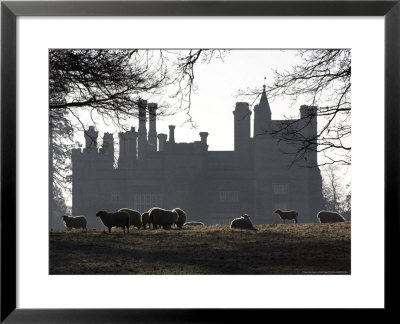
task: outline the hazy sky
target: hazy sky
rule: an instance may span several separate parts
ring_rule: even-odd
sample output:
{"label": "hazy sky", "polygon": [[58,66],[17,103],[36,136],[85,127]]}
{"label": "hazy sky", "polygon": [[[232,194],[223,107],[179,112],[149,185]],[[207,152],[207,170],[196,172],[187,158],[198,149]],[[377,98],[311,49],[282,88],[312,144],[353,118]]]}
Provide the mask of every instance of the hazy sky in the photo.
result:
{"label": "hazy sky", "polygon": [[[157,133],[169,133],[168,125],[176,125],[175,138],[176,142],[191,142],[199,140],[199,131],[209,132],[208,142],[210,150],[233,150],[233,112],[236,101],[248,101],[252,108],[259,101],[253,102],[252,98],[235,97],[239,90],[261,88],[266,77],[266,82],[272,82],[272,69],[282,70],[291,68],[298,60],[293,50],[284,51],[280,50],[234,50],[226,53],[223,61],[216,58],[207,64],[198,63],[195,68],[195,83],[197,88],[192,97],[192,104],[190,113],[197,127],[193,128],[192,124],[187,122],[188,116],[185,111],[181,111],[172,116],[159,117],[157,121]],[[300,102],[294,107],[288,110],[289,102],[285,102],[283,97],[282,101],[270,102],[273,119],[279,119],[286,115],[298,115],[298,108],[304,102]],[[98,125],[100,138],[105,131],[115,133],[114,137],[116,141],[118,130],[114,125],[109,127]],[[138,129],[138,118],[132,118],[132,125]],[[166,95],[159,99],[169,101]],[[156,98],[148,100],[157,102]],[[83,136],[79,137],[83,144]]]}
{"label": "hazy sky", "polygon": [[[239,90],[245,90],[249,88],[262,88],[265,76],[267,82],[272,81],[272,69],[282,69],[293,65],[297,61],[293,51],[284,52],[277,50],[266,51],[262,50],[233,50],[225,55],[224,61],[217,59],[208,64],[203,64],[196,66],[195,80],[198,88],[193,98],[191,114],[195,122],[198,126],[198,130],[191,128],[191,124],[183,124],[187,117],[185,112],[159,122],[158,132],[167,132],[169,123],[177,125],[175,137],[178,142],[185,142],[199,140],[198,131],[209,131],[208,143],[210,150],[233,150],[233,112],[236,101],[247,101],[253,107],[252,98],[235,97]],[[271,103],[272,119],[280,119],[284,114],[288,114],[287,105],[277,102]]]}

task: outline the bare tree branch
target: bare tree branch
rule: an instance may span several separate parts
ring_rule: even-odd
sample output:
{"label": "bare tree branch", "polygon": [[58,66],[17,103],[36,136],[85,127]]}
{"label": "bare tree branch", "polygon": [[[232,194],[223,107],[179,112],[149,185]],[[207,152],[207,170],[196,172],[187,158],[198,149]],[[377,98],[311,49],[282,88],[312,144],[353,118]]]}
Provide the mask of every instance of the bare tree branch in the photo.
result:
{"label": "bare tree branch", "polygon": [[[322,156],[328,158],[319,160],[313,166],[335,163],[335,164],[351,165],[351,145],[350,141],[351,131],[351,54],[349,49],[321,49],[317,50],[299,50],[298,54],[302,62],[288,71],[274,71],[274,82],[266,86],[266,91],[269,99],[286,98],[290,100],[292,109],[297,102],[299,103],[317,107],[316,114],[319,128],[316,137],[312,134],[304,135],[304,121],[314,116],[305,115],[298,119],[288,119],[282,122],[280,127],[271,130],[270,134],[280,142],[288,143],[295,147],[295,151],[283,151],[283,153],[292,155],[294,164],[305,160],[308,152],[314,151],[319,153],[324,152]],[[262,92],[261,88],[248,91],[239,91],[240,96],[259,96]]]}

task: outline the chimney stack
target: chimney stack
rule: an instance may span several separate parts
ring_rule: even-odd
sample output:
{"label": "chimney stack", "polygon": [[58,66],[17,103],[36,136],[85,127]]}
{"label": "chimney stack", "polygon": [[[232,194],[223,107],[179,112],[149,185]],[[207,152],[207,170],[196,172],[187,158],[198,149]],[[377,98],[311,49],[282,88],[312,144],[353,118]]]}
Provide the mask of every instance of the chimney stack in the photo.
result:
{"label": "chimney stack", "polygon": [[107,167],[113,168],[114,160],[114,141],[113,134],[109,133],[104,133],[103,137],[103,141],[102,152],[105,156],[106,158],[106,163]]}
{"label": "chimney stack", "polygon": [[169,142],[174,143],[175,143],[174,133],[175,125],[170,125],[169,128]]}
{"label": "chimney stack", "polygon": [[138,140],[138,158],[139,160],[143,160],[146,153],[147,147],[147,139],[146,118],[146,111],[147,101],[145,100],[139,99],[138,105],[139,109],[139,119]]}
{"label": "chimney stack", "polygon": [[246,102],[237,102],[234,112],[234,148],[237,166],[240,167],[248,167],[250,159],[250,117],[252,113],[249,108],[249,104]]}
{"label": "chimney stack", "polygon": [[158,133],[159,147],[159,151],[162,152],[165,150],[165,144],[167,140],[167,135],[162,133],[160,133],[159,135]]}
{"label": "chimney stack", "polygon": [[138,105],[139,111],[139,127],[138,131],[140,134],[144,134],[143,133],[147,135],[146,122],[146,111],[147,101],[145,100],[139,99]]}
{"label": "chimney stack", "polygon": [[86,150],[87,149],[96,149],[97,147],[97,143],[98,133],[93,126],[89,126],[89,129],[84,131],[85,143]]}
{"label": "chimney stack", "polygon": [[149,118],[149,127],[148,138],[149,148],[155,151],[157,150],[157,136],[156,123],[156,119],[157,103],[150,103],[148,104]]}
{"label": "chimney stack", "polygon": [[200,132],[199,134],[201,138],[201,142],[205,144],[207,144],[207,138],[209,134],[208,132]]}

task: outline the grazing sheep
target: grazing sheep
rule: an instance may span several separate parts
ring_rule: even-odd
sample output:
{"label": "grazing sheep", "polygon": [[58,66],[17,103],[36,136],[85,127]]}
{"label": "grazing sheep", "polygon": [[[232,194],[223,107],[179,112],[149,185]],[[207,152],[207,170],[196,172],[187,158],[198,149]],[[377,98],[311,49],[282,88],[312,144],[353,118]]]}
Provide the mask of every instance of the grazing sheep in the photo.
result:
{"label": "grazing sheep", "polygon": [[132,227],[137,227],[139,230],[142,225],[141,215],[138,211],[127,208],[123,208],[118,210],[120,212],[127,212],[129,215],[129,227],[134,226]]}
{"label": "grazing sheep", "polygon": [[187,217],[187,214],[183,210],[179,208],[176,208],[171,211],[174,211],[178,213],[178,219],[176,223],[176,224],[179,229],[182,229],[182,227],[186,221]]}
{"label": "grazing sheep", "polygon": [[344,222],[345,220],[345,218],[339,214],[335,212],[325,211],[320,211],[317,215],[317,217],[320,223],[325,223]]}
{"label": "grazing sheep", "polygon": [[176,224],[176,223],[178,219],[178,214],[176,211],[166,210],[158,207],[154,207],[149,210],[150,222],[153,226],[153,229],[157,229],[159,225],[160,226],[161,226],[165,229],[170,229],[172,225]]}
{"label": "grazing sheep", "polygon": [[290,220],[294,220],[294,223],[297,223],[298,212],[293,210],[291,211],[282,211],[278,209],[274,212],[274,213],[278,214],[284,223],[285,223],[287,219]]}
{"label": "grazing sheep", "polygon": [[77,228],[75,229],[81,228],[86,230],[87,228],[87,221],[85,217],[86,216],[70,216],[64,215],[63,217],[62,215],[64,225],[70,230],[73,228]]}
{"label": "grazing sheep", "polygon": [[256,230],[253,226],[252,221],[251,223],[249,216],[246,214],[240,215],[242,216],[231,221],[230,228],[246,229],[251,230]]}
{"label": "grazing sheep", "polygon": [[109,233],[111,233],[111,228],[114,227],[120,227],[124,230],[123,231],[125,235],[125,226],[129,234],[129,214],[126,212],[119,211],[114,213],[109,213],[105,211],[100,211],[95,215],[100,218],[102,222],[108,229]]}
{"label": "grazing sheep", "polygon": [[184,226],[204,226],[205,224],[201,222],[193,221],[189,222],[184,223],[183,227]]}
{"label": "grazing sheep", "polygon": [[150,229],[150,216],[148,212],[146,212],[141,215],[141,221],[144,229],[145,229],[147,224],[148,224],[148,225]]}

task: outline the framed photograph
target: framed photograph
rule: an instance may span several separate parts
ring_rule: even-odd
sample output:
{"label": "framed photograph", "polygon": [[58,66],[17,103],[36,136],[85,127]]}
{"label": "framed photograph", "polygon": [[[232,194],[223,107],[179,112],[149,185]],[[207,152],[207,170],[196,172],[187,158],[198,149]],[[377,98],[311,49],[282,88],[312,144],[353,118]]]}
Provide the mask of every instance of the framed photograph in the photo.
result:
{"label": "framed photograph", "polygon": [[233,321],[238,312],[262,314],[271,309],[392,309],[393,301],[389,296],[397,280],[390,255],[398,239],[399,93],[399,27],[400,4],[396,1],[175,1],[75,2],[61,1],[36,2],[4,1],[1,6],[1,144],[1,321],[10,322],[165,322]]}

